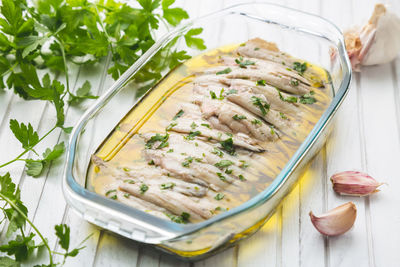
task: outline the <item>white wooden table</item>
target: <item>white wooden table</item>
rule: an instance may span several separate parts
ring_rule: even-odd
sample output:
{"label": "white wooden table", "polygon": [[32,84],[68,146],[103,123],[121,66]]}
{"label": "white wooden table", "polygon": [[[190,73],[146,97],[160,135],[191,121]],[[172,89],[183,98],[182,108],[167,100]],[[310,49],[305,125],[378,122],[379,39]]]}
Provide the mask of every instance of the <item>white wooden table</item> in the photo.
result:
{"label": "white wooden table", "polygon": [[[86,243],[86,248],[75,258],[69,260],[66,266],[219,266],[336,266],[362,267],[367,266],[400,266],[400,180],[398,168],[400,161],[400,95],[399,91],[400,59],[387,65],[365,68],[354,76],[349,95],[338,113],[335,128],[326,145],[313,161],[307,173],[311,179],[303,179],[283,203],[281,208],[258,233],[234,247],[206,260],[194,263],[185,263],[153,251],[137,243],[108,233],[89,224],[77,216],[67,207],[61,191],[61,176],[64,159],[57,161],[42,178],[34,179],[22,172],[23,165],[17,163],[8,168],[14,180],[22,188],[22,197],[29,210],[29,216],[49,240],[50,245],[57,251],[53,225],[63,222],[71,225],[72,245],[76,244],[89,234],[94,234]],[[19,142],[10,134],[8,123],[11,118],[30,123],[42,133],[49,129],[54,123],[53,107],[44,103],[29,103],[6,91],[0,95],[0,162],[5,162],[19,153]],[[366,19],[370,15],[375,1],[369,0],[276,0],[277,3],[323,16],[343,28]],[[318,234],[310,222],[308,213],[311,209],[317,214],[351,200],[357,205],[358,213],[356,222],[352,230],[342,236],[328,239]],[[380,193],[364,198],[339,197],[332,192],[329,176],[338,171],[355,169],[366,171],[386,184]],[[185,7],[193,18],[243,1],[217,0],[187,1],[181,0],[177,4]],[[98,79],[104,68],[98,66],[96,78],[91,81],[99,94],[113,82],[109,79]],[[66,125],[73,125],[82,113],[82,109],[71,108],[67,110]],[[39,150],[55,144],[59,140],[67,140],[67,136],[59,132],[51,135]],[[82,82],[89,75],[86,70],[75,69],[71,75]],[[392,7],[400,15],[400,0],[391,0]]]}

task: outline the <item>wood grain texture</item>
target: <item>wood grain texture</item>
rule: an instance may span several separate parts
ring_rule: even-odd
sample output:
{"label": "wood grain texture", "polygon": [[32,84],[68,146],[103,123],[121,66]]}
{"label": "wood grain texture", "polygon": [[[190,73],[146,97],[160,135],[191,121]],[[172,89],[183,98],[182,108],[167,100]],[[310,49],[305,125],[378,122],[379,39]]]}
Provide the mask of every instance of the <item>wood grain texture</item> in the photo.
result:
{"label": "wood grain texture", "polygon": [[[53,228],[56,223],[68,223],[71,227],[71,246],[75,246],[88,235],[92,234],[86,243],[86,247],[78,256],[67,261],[66,266],[132,266],[149,267],[153,266],[172,267],[285,266],[364,267],[399,266],[400,256],[398,249],[400,242],[400,182],[397,166],[400,156],[400,58],[392,63],[380,66],[363,68],[361,73],[355,73],[349,94],[337,114],[334,128],[325,146],[309,165],[308,169],[297,185],[262,229],[253,236],[233,247],[205,260],[194,263],[183,262],[132,241],[107,232],[89,224],[68,208],[62,195],[60,181],[64,159],[56,160],[40,180],[27,177],[23,171],[23,163],[18,162],[7,169],[21,188],[23,200],[30,211],[29,216],[44,234],[55,251],[59,250]],[[0,146],[5,153],[0,153],[0,162],[5,162],[19,153],[20,143],[11,135],[8,125],[10,119],[15,118],[23,122],[29,122],[41,133],[46,132],[54,123],[54,111],[52,106],[42,103],[33,105],[8,92],[1,92],[0,97]],[[335,23],[342,29],[365,20],[372,10],[375,0],[283,0],[272,0],[272,2],[320,15]],[[311,209],[316,215],[348,201],[353,201],[357,207],[357,220],[353,228],[343,236],[328,239],[321,236],[311,225],[308,214]],[[333,173],[344,170],[362,170],[387,183],[379,193],[367,198],[340,197],[332,191],[329,178]],[[101,93],[113,83],[112,79],[105,79],[104,65],[91,70],[70,69],[73,90],[87,79],[91,81],[95,93]],[[239,0],[213,0],[191,1],[178,0],[177,5],[185,7],[192,19],[243,1]],[[222,25],[217,25],[219,33],[217,38],[235,34],[238,39],[246,39],[251,29],[246,28],[236,32],[230,32]],[[87,106],[67,109],[66,125],[73,125]],[[46,143],[40,145],[39,150],[62,141],[67,141],[68,136],[58,131],[49,136]],[[400,15],[400,2],[395,0],[385,0],[396,12]],[[292,50],[296,51],[298,44],[290,44]],[[318,47],[314,47],[312,51],[318,51]]]}

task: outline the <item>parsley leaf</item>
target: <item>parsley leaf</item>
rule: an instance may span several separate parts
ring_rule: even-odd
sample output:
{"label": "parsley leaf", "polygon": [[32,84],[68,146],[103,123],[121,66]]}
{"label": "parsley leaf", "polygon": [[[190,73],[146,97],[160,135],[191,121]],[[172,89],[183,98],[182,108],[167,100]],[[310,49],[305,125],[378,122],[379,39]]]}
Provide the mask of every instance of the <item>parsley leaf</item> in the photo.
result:
{"label": "parsley leaf", "polygon": [[18,121],[14,119],[10,119],[10,128],[14,135],[20,142],[21,143],[23,148],[26,149],[30,149],[34,146],[39,142],[39,137],[36,131],[34,131],[32,125],[29,123],[27,127],[24,123],[18,123]]}
{"label": "parsley leaf", "polygon": [[199,35],[203,32],[203,29],[201,28],[194,28],[192,29],[191,29],[184,35],[185,41],[188,47],[195,48],[201,50],[207,49],[206,48],[206,47],[203,40],[201,38],[193,37]]}
{"label": "parsley leaf", "polygon": [[270,105],[264,100],[258,97],[254,96],[251,97],[251,98],[253,105],[257,106],[260,110],[263,116],[267,115],[268,112],[270,108]]}
{"label": "parsley leaf", "polygon": [[302,63],[298,62],[294,62],[293,65],[293,69],[297,71],[300,75],[303,75],[304,73],[307,69],[307,64],[306,62]]}

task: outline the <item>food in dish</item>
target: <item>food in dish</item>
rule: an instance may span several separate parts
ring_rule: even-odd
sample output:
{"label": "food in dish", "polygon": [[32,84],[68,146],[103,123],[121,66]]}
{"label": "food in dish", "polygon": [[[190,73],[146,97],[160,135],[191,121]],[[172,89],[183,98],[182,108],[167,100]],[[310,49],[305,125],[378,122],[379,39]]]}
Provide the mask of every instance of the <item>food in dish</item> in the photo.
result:
{"label": "food in dish", "polygon": [[243,203],[266,188],[273,180],[298,148],[329,104],[332,96],[327,72],[312,64],[295,58],[279,50],[275,44],[256,38],[239,45],[230,45],[216,49],[187,61],[168,75],[125,117],[93,156],[88,175],[89,188],[107,197],[151,214],[180,223],[196,223],[237,206]]}

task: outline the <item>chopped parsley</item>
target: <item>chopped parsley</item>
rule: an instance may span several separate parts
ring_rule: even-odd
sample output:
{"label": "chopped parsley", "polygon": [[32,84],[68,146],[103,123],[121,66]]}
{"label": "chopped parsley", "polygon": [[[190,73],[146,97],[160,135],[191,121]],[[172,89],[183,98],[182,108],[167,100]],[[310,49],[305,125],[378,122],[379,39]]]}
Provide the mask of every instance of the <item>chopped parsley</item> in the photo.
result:
{"label": "chopped parsley", "polygon": [[217,173],[216,173],[220,180],[225,181],[226,181],[226,177],[222,175],[223,174],[219,172]]}
{"label": "chopped parsley", "polygon": [[260,110],[263,116],[265,116],[268,112],[270,108],[270,106],[267,102],[260,98],[255,96],[252,96],[251,99],[253,103],[253,105],[257,106]]}
{"label": "chopped parsley", "polygon": [[227,68],[216,73],[216,75],[227,74],[231,72],[232,70],[232,69],[228,67],[229,68]]}
{"label": "chopped parsley", "polygon": [[244,176],[240,174],[238,177],[241,181],[246,181],[245,177]]}
{"label": "chopped parsley", "polygon": [[155,164],[154,160],[152,160],[148,162],[148,165],[155,165]]}
{"label": "chopped parsley", "polygon": [[298,62],[294,62],[293,65],[293,69],[297,71],[300,75],[303,75],[304,73],[307,69],[307,64],[306,62],[302,63]]}
{"label": "chopped parsley", "polygon": [[191,122],[193,123],[189,126],[193,129],[194,129],[199,126],[194,122]]}
{"label": "chopped parsley", "polygon": [[174,151],[174,149],[170,149],[166,152],[169,153],[175,152]]}
{"label": "chopped parsley", "polygon": [[177,125],[179,124],[175,122],[170,123],[167,127],[166,130],[166,131],[170,131],[171,129]]}
{"label": "chopped parsley", "polygon": [[188,168],[193,161],[193,158],[190,156],[184,159],[186,160],[183,162],[182,161],[182,166]]}
{"label": "chopped parsley", "polygon": [[214,166],[221,169],[226,168],[234,164],[232,161],[228,160],[222,160],[214,164]]}
{"label": "chopped parsley", "polygon": [[226,95],[236,94],[238,91],[235,89],[229,89],[231,90],[227,91]]}
{"label": "chopped parsley", "polygon": [[256,51],[260,49],[259,47],[255,47],[254,50]]}
{"label": "chopped parsley", "polygon": [[282,119],[288,119],[288,118],[284,113],[280,112],[279,113]]}
{"label": "chopped parsley", "polygon": [[299,102],[303,104],[312,104],[316,102],[317,102],[317,101],[313,95],[316,93],[314,91],[310,91],[310,93],[304,95],[300,97],[300,98]]}
{"label": "chopped parsley", "polygon": [[189,140],[194,140],[195,137],[201,135],[201,132],[199,131],[190,131],[189,135],[185,136],[184,139]]}
{"label": "chopped parsley", "polygon": [[168,146],[170,144],[167,142],[169,138],[169,134],[167,133],[164,135],[160,135],[158,132],[157,134],[153,136],[146,142],[145,147],[149,149],[153,148],[154,143],[159,142],[161,142],[159,146],[155,149],[160,149]]}
{"label": "chopped parsley", "polygon": [[136,182],[134,180],[130,179],[126,179],[122,182],[126,183],[133,184]]}
{"label": "chopped parsley", "polygon": [[249,163],[248,165],[247,162],[243,160],[240,160],[241,164],[240,163],[239,167],[244,169],[248,167],[249,167]]}
{"label": "chopped parsley", "polygon": [[256,83],[256,85],[261,86],[266,86],[266,81],[264,80],[258,80]]}
{"label": "chopped parsley", "polygon": [[211,129],[210,125],[208,124],[203,123],[200,125],[208,128]]}
{"label": "chopped parsley", "polygon": [[298,86],[299,85],[299,81],[296,79],[292,79],[290,82],[291,85],[294,86]]}
{"label": "chopped parsley", "polygon": [[185,112],[181,109],[182,110],[179,110],[177,114],[173,117],[173,120],[175,120],[181,117],[184,113]]}
{"label": "chopped parsley", "polygon": [[141,194],[144,194],[149,188],[146,184],[142,183],[144,184],[141,184],[140,189]]}
{"label": "chopped parsley", "polygon": [[220,94],[218,99],[221,100],[225,99],[224,98],[223,94],[225,89],[223,87],[220,91]]}
{"label": "chopped parsley", "polygon": [[215,92],[210,90],[209,92],[211,97],[211,99],[217,99],[217,97],[215,93]]}
{"label": "chopped parsley", "polygon": [[233,155],[235,154],[235,148],[233,144],[233,140],[231,137],[225,140],[221,141],[220,142],[220,143],[223,149],[230,154]]}
{"label": "chopped parsley", "polygon": [[221,200],[226,196],[222,193],[217,193],[214,198],[215,199],[219,201],[220,200]]}
{"label": "chopped parsley", "polygon": [[129,198],[130,194],[129,193],[125,193],[124,196],[125,198]]}
{"label": "chopped parsley", "polygon": [[270,126],[270,132],[272,136],[273,134],[274,136],[275,132],[274,126]]}
{"label": "chopped parsley", "polygon": [[126,172],[129,172],[131,170],[129,168],[125,167],[122,169]]}
{"label": "chopped parsley", "polygon": [[217,148],[213,148],[213,151],[211,153],[215,154],[222,158],[224,154],[221,150]]}
{"label": "chopped parsley", "polygon": [[190,218],[190,214],[185,212],[181,212],[183,213],[179,216],[174,215],[170,214],[167,214],[166,212],[166,216],[172,220],[170,221],[176,222],[174,223],[185,224],[187,223],[189,218]]}
{"label": "chopped parsley", "polygon": [[243,115],[241,115],[235,114],[232,118],[235,120],[239,121],[244,119],[248,119]]}
{"label": "chopped parsley", "polygon": [[172,189],[176,184],[171,182],[167,182],[169,183],[161,184],[161,186],[160,186],[162,190],[168,189]]}
{"label": "chopped parsley", "polygon": [[117,191],[116,189],[112,189],[114,190],[110,190],[105,193],[106,196],[108,196],[108,195]]}
{"label": "chopped parsley", "polygon": [[255,119],[251,121],[252,124],[257,125],[261,125],[262,124],[260,120],[256,119]]}
{"label": "chopped parsley", "polygon": [[289,96],[285,98],[282,94],[281,91],[277,88],[275,89],[278,91],[279,97],[281,100],[289,103],[297,103],[297,99],[298,101],[297,97],[293,96]]}
{"label": "chopped parsley", "polygon": [[231,169],[226,169],[225,172],[227,174],[232,174],[233,170]]}
{"label": "chopped parsley", "polygon": [[201,158],[194,158],[196,162],[202,162],[203,159]]}
{"label": "chopped parsley", "polygon": [[235,59],[235,61],[239,66],[241,68],[247,68],[247,66],[251,65],[255,65],[255,62],[248,60],[244,60],[243,62],[243,57],[239,57],[239,59]]}
{"label": "chopped parsley", "polygon": [[114,195],[109,198],[115,200],[118,198],[117,195]]}

